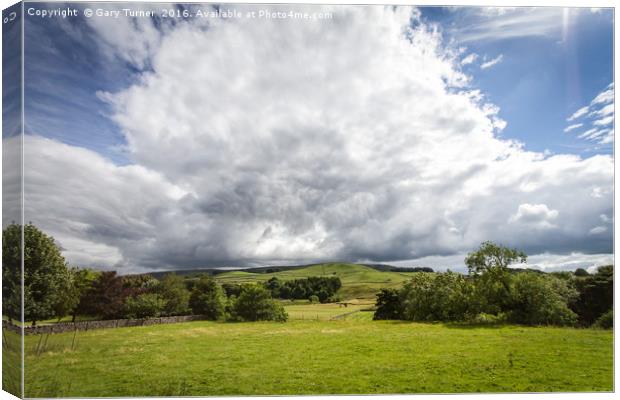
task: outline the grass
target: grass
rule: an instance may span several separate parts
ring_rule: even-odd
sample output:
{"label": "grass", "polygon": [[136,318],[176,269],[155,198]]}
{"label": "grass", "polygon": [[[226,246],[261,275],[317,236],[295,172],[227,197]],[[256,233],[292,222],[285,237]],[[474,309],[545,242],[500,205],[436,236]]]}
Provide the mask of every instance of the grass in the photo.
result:
{"label": "grass", "polygon": [[20,398],[21,388],[21,336],[18,334],[3,328],[2,349],[2,389]]}
{"label": "grass", "polygon": [[322,304],[312,304],[308,302],[296,302],[292,305],[285,301],[283,303],[288,314],[290,320],[330,320],[336,318],[348,318],[352,314],[368,308],[374,306],[374,303],[360,299],[354,299],[345,307],[339,304],[334,303]]}
{"label": "grass", "polygon": [[364,265],[340,263],[331,263],[327,264],[318,264],[303,268],[288,270],[272,273],[256,273],[241,271],[236,271],[219,274],[214,277],[221,283],[242,283],[266,281],[275,276],[282,280],[289,280],[305,278],[312,276],[336,276],[340,278],[343,285],[338,294],[344,299],[352,299],[356,298],[375,299],[375,294],[382,288],[400,287],[403,282],[410,279],[414,272],[401,272],[379,271]]}
{"label": "grass", "polygon": [[371,321],[372,313],[362,311],[345,320],[238,323],[199,322],[79,332],[75,349],[71,350],[72,334],[49,335],[47,345],[36,352],[39,336],[26,336],[26,397],[69,397],[193,395],[198,396],[229,395],[282,395],[305,394],[523,392],[572,391],[611,391],[613,387],[613,332],[600,330],[545,327],[497,326],[488,327],[414,323],[391,321]]}

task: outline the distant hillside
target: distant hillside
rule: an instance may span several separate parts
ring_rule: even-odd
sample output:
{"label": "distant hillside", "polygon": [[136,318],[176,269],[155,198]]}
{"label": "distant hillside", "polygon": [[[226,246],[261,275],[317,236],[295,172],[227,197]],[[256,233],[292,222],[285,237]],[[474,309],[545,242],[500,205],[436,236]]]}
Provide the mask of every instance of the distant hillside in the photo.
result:
{"label": "distant hillside", "polygon": [[266,281],[275,276],[279,279],[286,280],[298,279],[313,276],[336,276],[340,278],[343,285],[338,293],[343,299],[362,298],[374,298],[381,288],[392,287],[400,287],[402,283],[410,278],[414,272],[403,272],[381,271],[365,265],[344,263],[328,263],[324,264],[318,264],[297,268],[291,268],[269,273],[257,273],[253,270],[229,271],[215,275],[215,279],[222,283],[235,283],[258,282]]}

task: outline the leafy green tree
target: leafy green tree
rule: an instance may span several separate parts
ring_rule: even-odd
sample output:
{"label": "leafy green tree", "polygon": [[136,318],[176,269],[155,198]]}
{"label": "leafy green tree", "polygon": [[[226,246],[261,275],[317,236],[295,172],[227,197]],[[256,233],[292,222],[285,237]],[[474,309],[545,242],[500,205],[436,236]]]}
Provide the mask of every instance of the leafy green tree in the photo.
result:
{"label": "leafy green tree", "polygon": [[580,325],[589,326],[592,324],[602,315],[613,308],[613,283],[614,279],[613,275],[613,266],[603,266],[598,268],[596,273],[583,277],[576,278],[575,284],[580,296],[572,303],[571,308],[578,314]]}
{"label": "leafy green tree", "polygon": [[474,277],[475,281],[475,286],[477,307],[480,312],[495,314],[510,310],[510,282],[512,277],[508,268],[509,265],[515,263],[525,263],[528,259],[524,252],[499,245],[489,241],[482,243],[479,249],[469,254],[465,260],[470,276]]}
{"label": "leafy green tree", "polygon": [[591,275],[583,268],[577,268],[574,273],[575,276],[583,277]]}
{"label": "leafy green tree", "polygon": [[130,296],[125,299],[124,307],[123,311],[126,318],[141,318],[156,317],[160,316],[166,305],[166,302],[160,294],[156,293],[143,293],[134,297]]}
{"label": "leafy green tree", "polygon": [[578,316],[568,307],[568,303],[578,296],[576,289],[568,286],[566,281],[557,278],[549,275],[541,275],[533,273],[522,273],[514,276],[511,287],[511,309],[508,318],[513,322],[532,325],[575,325]]}
{"label": "leafy green tree", "polygon": [[86,268],[73,268],[72,273],[73,283],[72,288],[74,295],[78,298],[77,303],[70,313],[72,317],[72,322],[75,322],[77,315],[84,314],[84,315],[89,314],[85,310],[85,305],[89,300],[87,297],[94,283],[100,276],[101,272]]}
{"label": "leafy green tree", "polygon": [[[31,224],[23,226],[24,244],[24,278],[24,316],[26,321],[31,321],[33,325],[40,320],[51,318],[57,314],[57,310],[63,308],[58,304],[67,301],[62,295],[64,291],[70,284],[66,262],[53,238],[47,235]],[[19,301],[21,278],[21,256],[20,252],[21,236],[21,225],[12,224],[3,229],[3,278],[7,280],[2,289],[7,289],[6,298],[8,305],[3,309],[13,318],[19,318],[21,300]]]}
{"label": "leafy green tree", "polygon": [[194,314],[203,315],[207,318],[213,320],[217,320],[224,317],[226,304],[226,297],[223,290],[214,279],[207,275],[203,275],[195,284],[190,296],[189,303],[191,309]]}
{"label": "leafy green tree", "polygon": [[186,288],[183,278],[173,273],[164,276],[157,288],[157,292],[165,302],[165,304],[162,311],[164,315],[185,315],[190,312],[189,303],[190,293]]}
{"label": "leafy green tree", "polygon": [[434,309],[432,302],[433,281],[435,280],[436,274],[416,273],[409,281],[405,283],[400,293],[402,312],[402,318],[406,320],[415,321],[428,321],[435,320]]}
{"label": "leafy green tree", "polygon": [[613,310],[609,310],[598,318],[594,323],[592,326],[596,328],[605,329],[612,329],[613,327]]}
{"label": "leafy green tree", "polygon": [[3,245],[2,260],[2,304],[3,314],[7,315],[10,321],[14,319],[21,320],[21,225],[12,224],[3,229],[2,240]]}
{"label": "leafy green tree", "polygon": [[388,289],[384,288],[375,296],[377,297],[376,304],[376,310],[373,317],[374,320],[397,320],[402,318],[401,302],[399,292],[397,289]]}
{"label": "leafy green tree", "polygon": [[527,255],[523,252],[515,249],[511,249],[488,241],[482,243],[479,249],[474,252],[468,254],[465,260],[470,275],[474,275],[481,274],[490,270],[498,269],[503,270],[507,269],[510,264],[517,263],[525,263],[527,260]]}
{"label": "leafy green tree", "polygon": [[280,303],[272,299],[270,292],[261,285],[248,284],[243,286],[243,290],[235,302],[233,308],[234,313],[233,318],[243,321],[263,321],[267,320],[283,322],[287,320],[288,316],[283,307]]}
{"label": "leafy green tree", "polygon": [[273,298],[274,297],[275,298],[280,296],[280,291],[282,284],[278,278],[274,276],[274,277],[271,278],[264,284],[267,289],[271,292]]}
{"label": "leafy green tree", "polygon": [[449,271],[448,272],[435,274],[421,273],[415,274],[410,281],[405,284],[399,295],[403,319],[418,321],[462,321],[473,317],[477,312],[474,300],[475,293],[473,281],[460,274]]}
{"label": "leafy green tree", "polygon": [[224,283],[223,282],[222,287],[227,297],[235,296],[236,297],[239,295],[242,289],[242,286],[238,284],[232,283]]}

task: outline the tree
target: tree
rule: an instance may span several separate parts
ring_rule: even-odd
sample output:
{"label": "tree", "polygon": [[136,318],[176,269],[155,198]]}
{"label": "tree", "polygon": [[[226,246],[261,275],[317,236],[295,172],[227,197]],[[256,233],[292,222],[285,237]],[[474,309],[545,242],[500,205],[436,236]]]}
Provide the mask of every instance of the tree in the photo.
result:
{"label": "tree", "polygon": [[[280,289],[282,285],[280,281],[277,277],[275,277],[275,276],[271,278],[264,284],[267,289],[271,292],[273,298],[274,297],[280,297]],[[238,297],[238,292],[237,295]]]}
{"label": "tree", "polygon": [[575,276],[582,277],[589,276],[589,274],[586,269],[581,268],[577,268],[574,273]]}
{"label": "tree", "polygon": [[591,325],[602,315],[613,308],[613,265],[598,267],[597,272],[588,276],[575,279],[575,284],[580,296],[574,301],[571,307],[577,314],[579,318],[580,325],[587,326]]}
{"label": "tree", "polygon": [[243,290],[235,302],[233,308],[234,313],[233,318],[243,321],[258,321],[269,320],[283,322],[287,320],[288,316],[281,304],[272,299],[270,292],[261,285],[248,284],[243,286]]}
{"label": "tree", "polygon": [[124,308],[124,316],[127,318],[139,318],[156,317],[160,316],[166,305],[166,302],[160,294],[154,293],[143,293],[134,297],[130,296],[125,299]]}
{"label": "tree", "polygon": [[402,318],[406,320],[415,321],[428,321],[436,319],[433,310],[431,299],[433,288],[433,282],[435,278],[435,274],[417,273],[409,281],[405,283],[400,293],[402,312]]}
{"label": "tree", "polygon": [[377,307],[373,317],[374,320],[397,320],[402,318],[402,313],[399,292],[397,289],[383,289],[377,294],[376,307]]}
{"label": "tree", "polygon": [[500,245],[497,245],[490,241],[486,241],[481,244],[480,248],[476,251],[468,254],[465,260],[470,275],[477,275],[493,269],[498,269],[503,270],[507,269],[509,265],[516,262],[519,263],[525,263],[527,260],[527,255],[523,252],[515,249],[511,249]]}
{"label": "tree", "polygon": [[94,283],[99,277],[101,273],[87,268],[73,268],[73,289],[77,297],[77,303],[71,311],[72,318],[72,322],[75,322],[77,314],[88,314],[85,309],[85,305],[91,300],[86,297]]}
{"label": "tree", "polygon": [[224,316],[226,304],[226,297],[222,288],[218,285],[214,279],[207,275],[203,275],[195,285],[190,295],[189,304],[194,314],[204,315],[207,319],[214,320],[220,319]]}
{"label": "tree", "polygon": [[[24,302],[24,319],[35,324],[39,320],[51,318],[55,316],[60,303],[66,301],[62,297],[63,290],[70,284],[66,281],[69,277],[66,262],[53,238],[47,235],[31,224],[27,224],[23,228],[24,241],[23,246],[24,260],[23,290]],[[3,230],[3,292],[4,300],[8,303],[3,309],[11,318],[20,319],[21,293],[21,241],[22,227],[17,224],[11,224]]]}
{"label": "tree", "polygon": [[469,273],[476,281],[475,285],[477,305],[479,312],[494,314],[510,310],[510,286],[511,276],[508,266],[514,263],[525,263],[527,260],[527,255],[521,251],[494,244],[493,242],[487,241],[482,243],[478,250],[469,254],[465,259],[465,264],[467,265]]}
{"label": "tree", "polygon": [[190,313],[189,303],[190,293],[186,288],[183,278],[173,273],[169,274],[166,274],[158,285],[156,290],[163,300],[165,304],[162,311],[163,315],[184,315]]}
{"label": "tree", "polygon": [[118,276],[115,271],[106,271],[101,273],[93,283],[91,288],[83,295],[80,301],[80,309],[85,315],[98,316],[104,319],[109,319],[122,318],[124,314],[124,303],[126,298],[133,294],[131,288],[124,287],[122,277]]}
{"label": "tree", "polygon": [[21,225],[12,224],[3,229],[2,241],[3,245],[2,262],[2,313],[7,315],[10,321],[13,319],[21,320]]}
{"label": "tree", "polygon": [[513,322],[532,325],[574,325],[577,320],[577,315],[569,309],[568,303],[578,296],[575,289],[568,286],[567,282],[550,275],[543,275],[532,273],[522,273],[514,276],[511,288],[511,309],[508,318]]}

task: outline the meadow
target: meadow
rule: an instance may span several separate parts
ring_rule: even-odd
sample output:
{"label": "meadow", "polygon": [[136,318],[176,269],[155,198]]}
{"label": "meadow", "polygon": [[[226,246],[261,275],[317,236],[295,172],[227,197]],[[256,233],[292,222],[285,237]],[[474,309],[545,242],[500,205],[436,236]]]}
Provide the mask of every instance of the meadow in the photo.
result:
{"label": "meadow", "polygon": [[44,348],[39,345],[40,336],[26,336],[26,397],[73,397],[183,395],[259,395],[391,393],[535,392],[558,391],[611,391],[613,387],[613,332],[602,330],[546,327],[482,326],[413,323],[398,321],[372,321],[372,312],[361,311],[339,320],[292,320],[288,322],[221,323],[204,321],[178,324],[79,332],[72,351],[73,334],[50,335]]}
{"label": "meadow", "polygon": [[[269,272],[232,271],[215,275],[219,283],[263,282],[276,275],[281,281],[315,276],[338,276],[342,282],[339,303],[311,303],[307,300],[280,300],[289,316],[288,322],[223,322],[201,321],[175,324],[85,331],[49,335],[25,336],[25,397],[86,397],[348,394],[613,391],[613,330],[521,326],[505,324],[421,323],[402,321],[373,321],[374,295],[383,287],[399,287],[416,273],[383,271],[361,265],[333,263]],[[12,373],[3,375],[3,385],[8,388],[18,383],[19,370],[11,368],[20,355],[5,349],[4,369]],[[10,350],[19,346],[9,337]]]}

